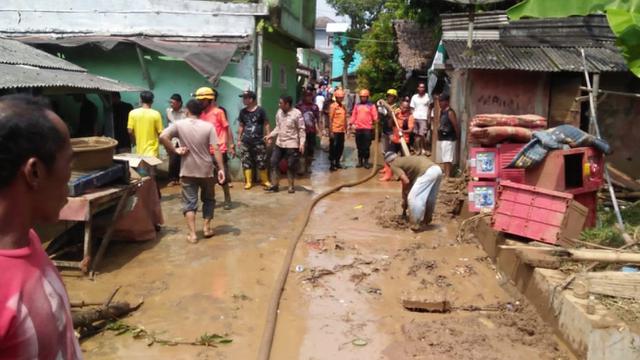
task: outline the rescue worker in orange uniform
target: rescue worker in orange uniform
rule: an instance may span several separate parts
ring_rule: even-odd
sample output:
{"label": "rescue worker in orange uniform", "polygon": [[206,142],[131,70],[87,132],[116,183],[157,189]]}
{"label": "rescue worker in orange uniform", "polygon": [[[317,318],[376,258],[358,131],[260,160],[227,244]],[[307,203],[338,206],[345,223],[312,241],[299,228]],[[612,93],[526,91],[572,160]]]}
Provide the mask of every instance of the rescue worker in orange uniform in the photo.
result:
{"label": "rescue worker in orange uniform", "polygon": [[360,103],[356,104],[353,109],[350,124],[349,123],[351,129],[355,129],[355,138],[357,147],[358,159],[358,163],[355,167],[369,169],[373,166],[369,162],[370,152],[370,148],[373,137],[373,127],[377,124],[378,118],[378,113],[375,105],[370,102],[369,99],[370,94],[368,89],[362,89],[359,93]]}
{"label": "rescue worker in orange uniform", "polygon": [[339,163],[344,150],[345,134],[347,127],[347,110],[343,102],[345,95],[343,89],[339,89],[334,92],[335,102],[332,103],[329,108],[329,128],[330,146],[329,157],[331,165],[330,166],[330,171],[335,171],[344,167]]}

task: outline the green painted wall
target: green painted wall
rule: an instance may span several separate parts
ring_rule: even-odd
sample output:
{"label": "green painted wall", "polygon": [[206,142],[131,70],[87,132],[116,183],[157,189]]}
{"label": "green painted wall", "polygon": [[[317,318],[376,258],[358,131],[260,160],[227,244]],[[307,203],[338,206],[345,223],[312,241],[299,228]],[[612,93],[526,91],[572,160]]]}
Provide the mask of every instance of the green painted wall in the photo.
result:
{"label": "green painted wall", "polygon": [[[63,54],[65,59],[85,68],[92,74],[104,76],[147,88],[148,84],[143,77],[135,48],[129,44],[120,44],[111,50],[105,51],[93,46],[85,46],[76,48],[50,49],[44,49],[50,52]],[[212,86],[203,77],[183,61],[166,57],[151,51],[144,50],[146,64],[154,84],[153,92],[155,96],[153,108],[163,113],[163,121],[166,127],[165,111],[168,106],[168,99],[174,93],[180,93],[185,103],[190,99],[190,95],[200,86]],[[247,54],[237,63],[230,62],[215,88],[219,91],[219,102],[227,111],[231,126],[235,135],[237,132],[237,117],[242,105],[241,99],[237,96],[244,90],[254,88],[254,58],[253,54]],[[69,97],[59,96],[53,96],[52,100],[57,103],[61,116],[74,128],[77,121],[77,114],[80,106]],[[121,93],[123,101],[131,103],[136,108],[139,103],[139,93]],[[234,160],[231,164],[232,177],[236,179],[240,178],[240,167],[239,162]],[[102,105],[96,95],[89,95],[90,100],[99,106],[99,114],[102,114]],[[161,158],[166,155],[161,147]]]}
{"label": "green painted wall", "polygon": [[[275,35],[271,34],[265,34],[263,42],[263,69],[265,64],[271,64],[271,84],[268,84],[263,81],[262,105],[267,112],[271,123],[273,124],[278,105],[279,96],[285,94],[293,96],[295,102],[297,82],[296,69],[297,61],[295,45],[291,44]],[[281,83],[281,71],[284,71],[285,83]]]}
{"label": "green painted wall", "polygon": [[[95,47],[66,48],[62,51],[66,59],[87,69],[90,73],[111,78],[147,88],[149,84],[144,80],[135,49],[132,45],[123,44],[109,51],[102,51]],[[199,74],[183,61],[163,56],[157,53],[144,50],[145,62],[154,85],[153,92],[155,96],[155,102],[152,107],[164,114],[167,107],[169,97],[174,93],[181,94],[185,103],[197,88],[203,86],[211,86],[204,77]],[[219,104],[226,108],[233,127],[238,128],[235,120],[242,105],[238,96],[243,90],[253,87],[253,55],[247,55],[238,63],[230,63],[215,88],[220,92]],[[138,106],[139,93],[122,93],[122,100]],[[89,99],[96,100],[95,96]]]}
{"label": "green painted wall", "polygon": [[276,24],[279,29],[304,45],[310,47],[314,47],[315,36],[316,0],[264,0],[271,7],[277,7],[281,13],[278,14],[279,24]]}

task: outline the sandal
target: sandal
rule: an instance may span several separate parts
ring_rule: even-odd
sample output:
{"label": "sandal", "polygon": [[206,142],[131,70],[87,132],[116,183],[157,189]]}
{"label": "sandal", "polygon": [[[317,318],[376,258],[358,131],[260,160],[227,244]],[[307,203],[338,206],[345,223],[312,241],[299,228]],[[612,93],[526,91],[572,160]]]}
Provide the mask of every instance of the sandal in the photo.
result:
{"label": "sandal", "polygon": [[203,229],[203,233],[205,238],[210,238],[214,236],[214,231],[210,229]]}
{"label": "sandal", "polygon": [[198,241],[198,240],[197,236],[193,236],[193,237],[189,235],[188,235],[186,240],[188,240],[186,241],[192,244],[196,244]]}

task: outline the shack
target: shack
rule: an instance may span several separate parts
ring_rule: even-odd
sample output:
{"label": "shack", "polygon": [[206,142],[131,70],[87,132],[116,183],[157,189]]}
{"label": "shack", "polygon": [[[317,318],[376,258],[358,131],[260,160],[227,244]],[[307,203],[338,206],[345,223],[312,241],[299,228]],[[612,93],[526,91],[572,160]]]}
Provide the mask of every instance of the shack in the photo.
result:
{"label": "shack", "polygon": [[[39,0],[29,2],[9,0],[0,4],[0,36],[10,37],[36,46],[52,54],[58,54],[96,74],[130,82],[153,91],[156,97],[154,108],[164,114],[170,94],[179,93],[185,100],[200,86],[214,86],[220,94],[219,102],[227,111],[233,130],[237,128],[236,118],[242,105],[238,94],[247,89],[255,90],[261,103],[273,122],[280,94],[295,94],[297,85],[296,63],[296,49],[314,47],[315,0],[221,1],[181,1],[145,0],[134,2],[119,0],[100,0],[88,2],[83,0],[63,0],[54,2]],[[137,94],[124,94],[121,100],[134,104],[138,103]]]}
{"label": "shack", "polygon": [[[470,120],[474,115],[483,113],[536,114],[548,118],[550,127],[562,124],[570,124],[588,131],[588,105],[581,86],[585,86],[581,48],[585,51],[589,74],[599,74],[599,89],[637,93],[640,88],[640,80],[629,71],[604,16],[599,15],[553,19],[531,19],[508,22],[504,12],[490,12],[476,16],[476,26],[471,49],[467,48],[467,14],[456,14],[443,16],[443,42],[447,57],[445,69],[451,83],[451,105],[458,113],[462,123],[461,162],[463,166],[468,152],[466,131]],[[603,136],[613,147],[614,153],[608,160],[617,168],[635,178],[640,177],[640,159],[630,145],[640,134],[640,127],[635,118],[640,106],[640,98],[607,95],[598,105],[598,117]]]}
{"label": "shack", "polygon": [[[91,74],[84,68],[15,40],[0,38],[0,95],[15,93],[27,93],[46,96],[51,100],[53,109],[66,121],[71,128],[77,125],[77,120],[66,115],[68,109],[63,108],[61,100],[72,94],[85,94],[91,97],[97,104],[110,104],[108,92],[135,92],[144,90],[144,88],[136,86],[116,80]],[[100,132],[113,137],[113,125],[111,119],[111,111],[109,106],[101,106],[102,110],[98,115],[102,119]]]}

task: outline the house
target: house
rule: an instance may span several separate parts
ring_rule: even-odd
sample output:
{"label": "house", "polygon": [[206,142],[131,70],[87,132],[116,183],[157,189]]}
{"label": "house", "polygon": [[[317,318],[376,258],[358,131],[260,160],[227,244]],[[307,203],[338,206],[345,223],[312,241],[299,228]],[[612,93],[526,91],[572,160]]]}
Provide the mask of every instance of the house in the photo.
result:
{"label": "house", "polygon": [[[329,23],[327,25],[326,32],[333,38],[333,46],[331,79],[334,85],[338,85],[342,83],[342,79],[344,68],[343,52],[339,45],[346,43],[346,32],[349,28],[349,24],[345,23]],[[362,61],[361,55],[356,51],[352,62],[349,65],[347,71],[349,79],[355,79],[355,73],[357,69]],[[355,90],[355,81],[349,80],[346,88],[353,90]]]}
{"label": "house", "polygon": [[[615,45],[615,38],[604,16],[597,15],[554,19],[533,19],[513,21],[506,21],[506,16],[490,13],[476,16],[476,22],[482,25],[474,32],[471,50],[467,46],[466,22],[460,20],[464,15],[443,16],[443,42],[447,57],[445,68],[451,83],[451,103],[462,123],[461,160],[467,159],[466,129],[471,117],[479,113],[537,114],[548,118],[550,128],[562,124],[568,124],[588,130],[588,102],[584,102],[586,92],[580,87],[585,86],[581,48],[585,52],[588,72],[598,78],[600,89],[633,93],[640,93],[640,80],[630,72],[619,50]],[[614,166],[635,178],[640,177],[640,158],[632,145],[640,135],[640,125],[636,118],[640,108],[640,99],[610,94],[600,98],[597,108],[600,127],[603,137],[613,146],[614,154],[607,158]]]}
{"label": "house", "polygon": [[430,29],[412,20],[393,20],[393,26],[397,40],[398,56],[398,61],[407,74],[407,80],[400,92],[404,94],[410,94],[415,93],[418,81],[427,81],[427,75],[429,66],[432,62],[437,44],[437,37]]}
{"label": "house", "polygon": [[44,96],[51,100],[54,111],[66,121],[73,135],[79,121],[78,116],[79,104],[72,102],[67,106],[63,106],[64,95],[77,94],[86,94],[98,108],[98,126],[99,132],[113,137],[113,126],[110,105],[108,94],[112,92],[139,92],[145,88],[88,73],[86,69],[33,47],[11,39],[0,39],[0,95],[4,95],[16,93],[27,93]]}
{"label": "house", "polygon": [[[314,46],[315,0],[257,0],[239,2],[144,0],[133,2],[122,0],[60,0],[53,2],[46,0],[21,1],[7,0],[0,4],[0,36],[10,37],[33,45],[85,68],[93,73],[128,82],[152,90],[156,96],[155,108],[164,114],[170,94],[178,93],[187,99],[200,86],[214,86],[218,91],[220,105],[226,108],[233,130],[237,128],[237,115],[242,106],[239,94],[248,88],[255,91],[273,122],[280,94],[296,94],[296,48]],[[138,103],[137,94],[123,94],[123,101]]]}

